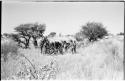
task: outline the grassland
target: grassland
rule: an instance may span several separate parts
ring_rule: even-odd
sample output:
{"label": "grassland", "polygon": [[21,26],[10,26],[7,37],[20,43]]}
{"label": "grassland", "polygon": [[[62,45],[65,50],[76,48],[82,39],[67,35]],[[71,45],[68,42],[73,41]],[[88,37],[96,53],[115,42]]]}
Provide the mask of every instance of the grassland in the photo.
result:
{"label": "grassland", "polygon": [[[31,47],[30,49],[21,49],[21,47],[18,51],[19,54],[22,54],[30,60],[30,62],[24,58],[17,57],[17,59],[9,58],[7,62],[1,62],[1,78],[4,79],[47,79],[66,80],[75,80],[73,79],[80,80],[122,80],[123,78],[123,52],[124,38],[112,37],[108,39],[103,39],[93,43],[86,47],[81,47],[77,49],[77,53],[76,54],[66,53],[63,55],[50,56],[46,55],[40,53],[40,49],[38,48]],[[24,73],[25,74],[20,76],[23,76],[19,78],[19,77],[15,75],[22,71],[26,72]],[[34,78],[35,77],[35,73],[34,71],[35,69],[37,78]],[[27,71],[30,69],[32,71]],[[33,66],[31,64],[32,62]],[[44,70],[44,71],[42,70],[43,68]],[[45,70],[46,68],[46,72]],[[31,76],[32,74],[32,78]]]}

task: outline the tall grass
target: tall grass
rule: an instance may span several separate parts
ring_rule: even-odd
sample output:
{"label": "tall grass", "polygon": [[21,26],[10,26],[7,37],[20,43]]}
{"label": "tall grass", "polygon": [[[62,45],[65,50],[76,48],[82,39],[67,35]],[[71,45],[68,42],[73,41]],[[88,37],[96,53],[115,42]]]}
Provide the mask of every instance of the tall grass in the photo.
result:
{"label": "tall grass", "polygon": [[16,58],[17,58],[18,50],[18,48],[16,44],[13,40],[9,39],[2,39],[1,42],[1,78],[4,79],[5,79],[14,73],[15,73],[16,69],[17,68],[15,68],[17,64],[16,65],[16,61],[13,60]]}
{"label": "tall grass", "polygon": [[17,55],[18,53],[18,47],[14,41],[9,39],[4,39],[6,40],[2,40],[1,43],[1,55],[4,60],[4,61],[8,61],[6,60],[10,57],[8,56],[12,57]]}
{"label": "tall grass", "polygon": [[123,42],[119,41],[115,39],[106,39],[108,40],[103,40],[103,42],[101,42],[99,41],[92,44],[85,48],[80,48],[79,50],[79,54],[73,55],[59,56],[56,58],[58,61],[59,65],[61,68],[60,72],[57,76],[57,79],[75,79],[80,79],[95,80],[105,80],[103,79],[110,80],[122,80],[123,78]]}
{"label": "tall grass", "polygon": [[[8,76],[7,77],[10,76],[15,75],[17,78],[14,79],[34,79],[47,80],[51,79],[68,80],[72,80],[76,79],[81,80],[122,80],[123,78],[123,42],[113,38],[110,39],[102,40],[91,44],[86,47],[77,48],[78,53],[74,54],[67,53],[63,55],[51,56],[47,56],[40,53],[40,49],[30,48],[32,49],[20,49],[19,52],[20,52],[26,56],[28,58],[35,68],[33,70],[33,67],[29,63],[24,57],[20,62],[19,60],[14,62],[15,61],[10,61],[8,62],[13,64],[7,64],[8,69],[13,68],[16,66],[18,66],[17,70],[4,70],[7,71],[10,73],[7,75],[7,72],[5,74]],[[16,75],[19,74],[20,72],[20,76],[16,76]],[[34,75],[38,76],[34,78],[33,75],[36,76]],[[22,65],[22,61],[24,62]],[[11,72],[10,72],[9,71],[13,71]]]}

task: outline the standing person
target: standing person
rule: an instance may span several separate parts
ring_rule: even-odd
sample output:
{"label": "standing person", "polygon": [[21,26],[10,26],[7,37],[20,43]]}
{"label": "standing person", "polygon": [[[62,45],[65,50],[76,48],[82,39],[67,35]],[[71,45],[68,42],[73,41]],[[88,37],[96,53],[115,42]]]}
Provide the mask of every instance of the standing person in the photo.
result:
{"label": "standing person", "polygon": [[76,53],[76,42],[75,41],[71,41],[71,49],[72,53]]}
{"label": "standing person", "polygon": [[75,54],[76,52],[76,41],[74,41],[73,46],[73,50]]}
{"label": "standing person", "polygon": [[74,53],[74,44],[72,40],[70,40],[70,48],[72,53]]}

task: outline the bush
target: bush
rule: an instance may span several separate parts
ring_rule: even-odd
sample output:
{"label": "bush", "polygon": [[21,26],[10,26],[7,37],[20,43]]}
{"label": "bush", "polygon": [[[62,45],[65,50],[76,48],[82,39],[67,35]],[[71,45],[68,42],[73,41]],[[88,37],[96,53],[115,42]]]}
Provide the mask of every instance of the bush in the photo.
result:
{"label": "bush", "polygon": [[79,32],[75,34],[75,37],[77,41],[83,41],[85,37],[84,36],[82,33],[83,32]]}
{"label": "bush", "polygon": [[56,34],[56,32],[52,32],[47,36],[50,37],[54,37]]}
{"label": "bush", "polygon": [[10,54],[12,55],[10,56],[16,55],[18,50],[18,48],[15,42],[11,40],[7,39],[8,40],[2,40],[1,45],[1,55],[5,62],[6,61],[7,61],[9,53]]}
{"label": "bush", "polygon": [[90,41],[97,41],[97,39],[100,39],[107,35],[108,35],[108,33],[106,29],[104,28],[103,24],[94,22],[88,22],[86,25],[82,26],[81,32],[82,32],[84,36],[85,34],[85,38],[86,36],[89,40]]}
{"label": "bush", "polygon": [[123,35],[124,37],[124,33],[122,32],[121,32],[116,35]]}

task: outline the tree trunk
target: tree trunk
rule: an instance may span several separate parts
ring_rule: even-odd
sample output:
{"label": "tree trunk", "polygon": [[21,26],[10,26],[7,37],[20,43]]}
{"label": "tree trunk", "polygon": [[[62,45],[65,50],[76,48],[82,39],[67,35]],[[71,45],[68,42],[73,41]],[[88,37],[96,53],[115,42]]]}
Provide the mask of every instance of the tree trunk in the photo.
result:
{"label": "tree trunk", "polygon": [[38,43],[36,37],[33,37],[34,42],[33,40],[34,44],[34,46],[37,47],[38,45]]}
{"label": "tree trunk", "polygon": [[26,48],[30,47],[29,46],[30,37],[25,39],[26,40],[25,47]]}

